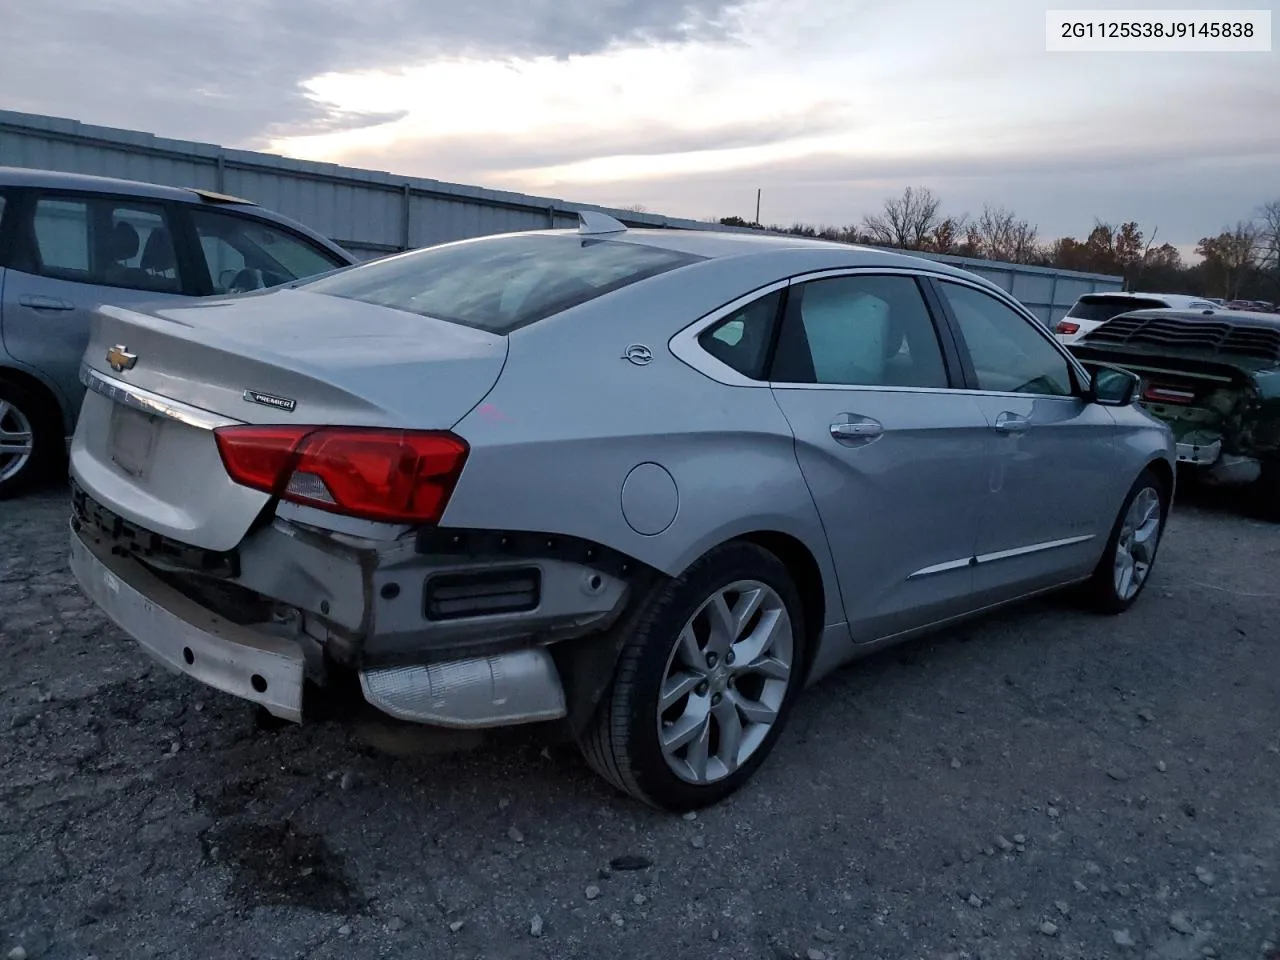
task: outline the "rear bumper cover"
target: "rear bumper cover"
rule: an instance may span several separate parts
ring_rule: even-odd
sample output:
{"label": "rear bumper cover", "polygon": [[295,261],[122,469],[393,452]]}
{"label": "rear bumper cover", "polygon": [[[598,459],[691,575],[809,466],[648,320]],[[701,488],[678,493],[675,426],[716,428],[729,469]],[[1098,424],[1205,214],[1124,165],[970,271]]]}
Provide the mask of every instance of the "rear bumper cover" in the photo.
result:
{"label": "rear bumper cover", "polygon": [[[302,722],[305,655],[299,643],[227,621],[169,586],[132,558],[113,555],[109,549],[93,543],[73,528],[70,534],[70,566],[82,590],[149,655],[170,670],[266,708],[272,715],[296,722]],[[551,655],[542,647],[495,655],[416,666],[367,669],[360,673],[361,688],[369,703],[394,717],[446,727],[481,728],[552,720],[566,716],[566,697]]]}
{"label": "rear bumper cover", "polygon": [[278,717],[301,723],[305,658],[300,644],[232,623],[198,605],[151,574],[136,560],[114,556],[71,531],[70,566],[83,591],[123,630],[136,640],[146,653],[174,672],[185,674],[219,690],[259,704]]}

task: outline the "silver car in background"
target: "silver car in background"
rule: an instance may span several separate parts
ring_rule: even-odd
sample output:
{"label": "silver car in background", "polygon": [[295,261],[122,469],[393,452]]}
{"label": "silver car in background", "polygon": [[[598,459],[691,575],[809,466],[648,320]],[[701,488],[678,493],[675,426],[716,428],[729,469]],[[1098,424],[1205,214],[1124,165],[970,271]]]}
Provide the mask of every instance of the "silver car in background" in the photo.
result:
{"label": "silver car in background", "polygon": [[581,229],[494,236],[416,251],[251,297],[141,311],[101,308],[85,358],[86,401],[73,446],[72,567],[85,592],[146,650],[171,668],[295,721],[344,687],[394,718],[469,728],[554,721],[578,740],[589,763],[617,787],[659,807],[681,811],[713,803],[743,785],[770,752],[802,687],[866,652],[1041,591],[1082,584],[1101,610],[1125,610],[1147,582],[1174,490],[1174,445],[1168,429],[1132,404],[1136,378],[1112,368],[1085,369],[1018,303],[987,281],[929,260],[798,238],[626,229],[603,215],[584,214]]}
{"label": "silver car in background", "polygon": [[248,201],[210,191],[54,171],[0,166],[0,499],[19,494],[61,462],[84,395],[77,371],[88,340],[91,313],[101,304],[181,303],[192,298],[262,289],[356,263],[354,255],[299,223]]}

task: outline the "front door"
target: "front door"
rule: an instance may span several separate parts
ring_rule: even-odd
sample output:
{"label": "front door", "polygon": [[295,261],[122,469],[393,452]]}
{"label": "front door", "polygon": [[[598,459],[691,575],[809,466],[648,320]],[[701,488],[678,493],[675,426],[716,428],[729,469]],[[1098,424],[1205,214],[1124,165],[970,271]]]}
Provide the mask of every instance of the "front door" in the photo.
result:
{"label": "front door", "polygon": [[845,611],[855,642],[869,642],[961,613],[970,605],[973,555],[993,439],[976,398],[953,388],[958,372],[946,363],[937,328],[916,279],[907,274],[854,273],[792,284],[770,376],[772,390],[795,435],[798,461],[825,527],[836,567]]}
{"label": "front door", "polygon": [[1090,573],[1109,534],[1126,483],[1118,485],[1115,471],[1120,462],[1115,443],[1115,420],[1105,406],[1083,400],[1071,363],[1039,323],[987,292],[960,282],[937,281],[937,287],[954,317],[959,345],[977,389],[975,395],[995,440],[989,494],[976,549],[975,588],[981,599],[994,602],[1064,582]]}

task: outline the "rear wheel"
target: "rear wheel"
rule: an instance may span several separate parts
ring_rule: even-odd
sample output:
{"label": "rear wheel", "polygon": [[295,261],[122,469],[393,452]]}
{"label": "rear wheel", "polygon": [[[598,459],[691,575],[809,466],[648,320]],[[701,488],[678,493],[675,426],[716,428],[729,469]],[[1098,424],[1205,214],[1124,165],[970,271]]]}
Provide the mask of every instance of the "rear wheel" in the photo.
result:
{"label": "rear wheel", "polygon": [[1093,607],[1104,613],[1120,613],[1133,605],[1148,581],[1167,519],[1169,498],[1167,487],[1153,471],[1147,469],[1140,474],[1124,501],[1101,559],[1088,585],[1088,590]]}
{"label": "rear wheel", "polygon": [[10,498],[25,491],[45,474],[56,450],[57,430],[49,425],[54,418],[36,396],[20,385],[0,380],[0,499]]}
{"label": "rear wheel", "polygon": [[804,680],[805,628],[800,597],[784,565],[772,554],[753,544],[732,542],[705,555],[682,576],[658,587],[643,607],[620,656],[613,683],[580,745],[591,767],[618,788],[657,807],[681,812],[710,805],[733,793],[749,779],[771,751]]}

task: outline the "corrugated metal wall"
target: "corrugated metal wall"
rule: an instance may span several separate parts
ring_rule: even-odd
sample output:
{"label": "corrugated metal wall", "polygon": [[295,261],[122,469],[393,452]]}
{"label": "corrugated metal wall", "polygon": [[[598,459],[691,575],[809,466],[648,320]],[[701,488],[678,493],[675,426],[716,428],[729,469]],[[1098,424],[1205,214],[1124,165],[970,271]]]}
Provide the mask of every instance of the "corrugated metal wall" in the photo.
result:
{"label": "corrugated metal wall", "polygon": [[[42,168],[208,189],[244,197],[294,218],[325,234],[358,256],[370,256],[457,239],[518,230],[576,226],[578,209],[601,210],[633,227],[734,230],[717,224],[615,209],[309,161],[159,137],[146,133],[82,124],[74,120],[0,111],[0,165]],[[1081,293],[1122,289],[1122,278],[935,255],[934,259],[978,273],[1009,291],[1048,324],[1057,321]]]}

